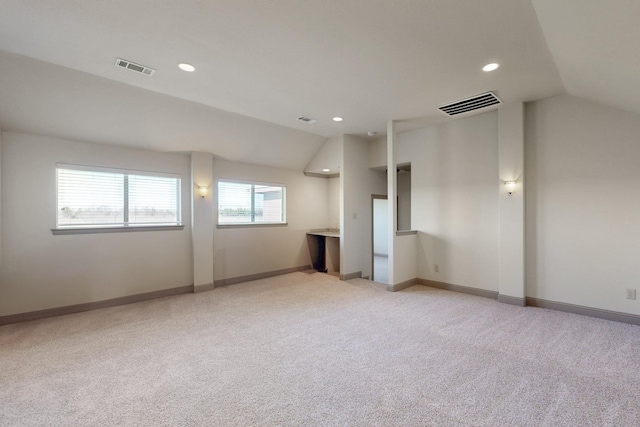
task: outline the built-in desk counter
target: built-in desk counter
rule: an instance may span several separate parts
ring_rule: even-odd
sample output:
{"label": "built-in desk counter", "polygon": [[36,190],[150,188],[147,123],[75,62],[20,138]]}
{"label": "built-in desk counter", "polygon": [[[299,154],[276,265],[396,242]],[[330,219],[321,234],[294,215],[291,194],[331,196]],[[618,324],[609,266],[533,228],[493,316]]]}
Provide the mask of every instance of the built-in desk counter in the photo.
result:
{"label": "built-in desk counter", "polygon": [[326,273],[340,275],[340,241],[339,243],[340,234],[338,230],[334,229],[321,229],[319,230],[312,230],[307,233],[307,238],[313,269]]}
{"label": "built-in desk counter", "polygon": [[338,238],[340,237],[340,233],[336,231],[313,231],[306,233],[309,235],[318,236],[331,237]]}

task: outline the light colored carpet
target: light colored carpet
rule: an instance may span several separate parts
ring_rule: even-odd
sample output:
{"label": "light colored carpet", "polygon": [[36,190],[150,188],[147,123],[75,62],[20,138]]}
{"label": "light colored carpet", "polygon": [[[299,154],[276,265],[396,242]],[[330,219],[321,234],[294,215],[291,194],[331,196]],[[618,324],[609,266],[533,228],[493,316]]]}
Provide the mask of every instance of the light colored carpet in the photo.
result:
{"label": "light colored carpet", "polygon": [[359,279],[343,283],[330,275],[298,273],[208,291],[4,327],[0,328],[0,423],[4,426],[162,426],[403,426],[640,426],[640,327],[535,308],[521,308],[478,297],[418,286],[396,293],[386,292],[384,286]]}

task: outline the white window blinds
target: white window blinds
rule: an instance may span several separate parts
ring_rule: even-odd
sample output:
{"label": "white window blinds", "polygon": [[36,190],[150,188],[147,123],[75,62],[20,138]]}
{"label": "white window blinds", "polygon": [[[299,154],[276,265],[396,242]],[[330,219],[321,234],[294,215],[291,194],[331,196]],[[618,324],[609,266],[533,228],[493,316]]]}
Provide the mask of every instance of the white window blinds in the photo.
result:
{"label": "white window blinds", "polygon": [[160,225],[181,225],[180,192],[180,175],[165,174],[74,165],[58,164],[57,169],[57,227],[106,227]]}
{"label": "white window blinds", "polygon": [[218,224],[240,224],[265,223],[277,224],[285,222],[285,187],[281,185],[257,183],[218,181]]}

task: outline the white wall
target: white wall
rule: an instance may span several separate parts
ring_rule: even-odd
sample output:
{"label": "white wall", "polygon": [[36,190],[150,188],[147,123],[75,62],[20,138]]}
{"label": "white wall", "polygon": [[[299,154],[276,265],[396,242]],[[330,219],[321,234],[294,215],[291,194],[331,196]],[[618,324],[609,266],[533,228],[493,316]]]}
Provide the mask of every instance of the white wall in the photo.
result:
{"label": "white wall", "polygon": [[528,296],[549,300],[640,315],[640,300],[625,300],[625,290],[640,288],[640,265],[638,261],[640,234],[640,116],[570,96],[559,96],[527,104],[525,113],[526,205],[526,282]]}
{"label": "white wall", "polygon": [[[190,230],[190,168],[188,155],[171,154],[13,133],[2,133],[2,275],[0,282],[0,316],[103,300],[193,284]],[[56,178],[55,167],[58,162],[175,173],[182,176],[182,201],[184,230],[71,235],[52,235],[51,229],[56,225]]]}
{"label": "white wall", "polygon": [[411,172],[402,170],[398,172],[397,179],[397,205],[398,213],[397,211],[398,230],[411,230]]}
{"label": "white wall", "polygon": [[340,177],[337,177],[328,179],[328,187],[327,185],[328,193],[327,195],[328,199],[328,222],[327,227],[330,228],[339,229],[340,227],[341,196],[340,191]]}
{"label": "white wall", "polygon": [[361,138],[349,135],[344,135],[343,162],[341,170],[341,178],[343,214],[341,222],[341,274],[351,274],[361,270],[363,276],[372,277],[371,257],[372,253],[372,194],[386,194],[386,173],[382,171],[369,169],[369,142]]}
{"label": "white wall", "polygon": [[[398,135],[397,163],[412,161],[412,229],[419,230],[417,257],[418,277],[457,285],[498,291],[498,250],[499,226],[498,193],[498,131],[497,112],[493,111]],[[436,264],[439,268],[439,273],[434,272]]]}
{"label": "white wall", "polygon": [[[0,128],[0,281],[2,276],[2,243],[1,245],[2,239],[2,183],[2,166],[1,168],[2,162],[2,131]],[[2,287],[0,282],[0,293]]]}
{"label": "white wall", "polygon": [[[214,217],[214,198],[213,161],[213,155],[210,153],[192,152],[190,157],[191,163],[191,178],[190,187],[193,193],[190,199],[192,204],[191,232],[193,263],[194,291],[198,292],[203,286],[207,289],[214,284],[214,258],[213,249],[214,245],[213,238],[216,221]],[[205,187],[209,190],[204,196],[199,192],[199,187]]]}
{"label": "white wall", "polygon": [[[525,234],[524,215],[525,188],[524,175],[524,103],[515,103],[507,105],[502,105],[499,111],[499,190],[500,239],[499,248],[499,286],[500,300],[511,300],[504,297],[514,297],[511,302],[525,304],[525,251],[524,238]],[[504,181],[516,181],[511,195],[505,185]]]}
{"label": "white wall", "polygon": [[387,164],[387,140],[386,136],[382,136],[373,140],[369,142],[368,160],[370,168],[386,168]]}
{"label": "white wall", "polygon": [[394,266],[394,273],[393,284],[399,284],[417,278],[417,234],[411,234],[409,235],[404,235],[396,236],[394,240],[394,254],[393,258]]}
{"label": "white wall", "polygon": [[320,173],[325,173],[321,170],[327,168],[331,170],[330,174],[340,173],[340,169],[342,154],[342,137],[335,137],[327,140],[316,153],[305,169],[305,172]]}
{"label": "white wall", "polygon": [[[230,162],[214,158],[213,170],[214,180],[213,186],[216,191],[218,179],[233,179],[282,184],[286,185],[286,214],[288,225],[285,227],[277,226],[234,228],[215,228],[214,233],[214,280],[226,279],[290,268],[311,265],[306,236],[306,232],[313,228],[324,228],[330,225],[327,205],[329,180],[321,178],[304,176],[303,172]],[[217,201],[213,212],[217,219]]]}
{"label": "white wall", "polygon": [[[370,140],[368,158],[370,168],[376,168],[386,170],[387,166],[387,138],[384,136],[371,141]],[[412,144],[401,143],[407,138],[399,136],[406,134],[410,134],[421,131],[419,130],[411,132],[399,133],[396,134],[395,156],[396,165],[401,164],[407,164],[412,163],[415,152],[415,146]]]}

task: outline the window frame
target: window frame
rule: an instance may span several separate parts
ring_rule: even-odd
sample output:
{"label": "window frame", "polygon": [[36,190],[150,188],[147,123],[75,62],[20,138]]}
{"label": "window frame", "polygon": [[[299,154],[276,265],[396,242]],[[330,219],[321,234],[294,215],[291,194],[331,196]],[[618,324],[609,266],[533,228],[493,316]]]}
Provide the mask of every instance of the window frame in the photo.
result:
{"label": "window frame", "polygon": [[[67,163],[55,163],[55,228],[51,228],[52,234],[57,235],[126,232],[180,230],[184,229],[182,209],[183,205],[182,200],[183,186],[181,174],[175,173],[149,171]],[[61,169],[101,173],[107,173],[123,175],[123,224],[86,224],[59,225],[58,215],[60,194],[58,173]],[[129,205],[130,197],[128,181],[131,175],[136,176],[169,178],[176,179],[176,222],[162,223],[138,223],[129,221]]]}
{"label": "window frame", "polygon": [[[216,181],[216,224],[217,229],[232,228],[244,228],[267,227],[284,227],[288,226],[287,219],[287,189],[286,184],[270,182],[247,180],[228,178],[218,178]],[[228,223],[220,222],[220,184],[221,182],[233,184],[240,184],[256,186],[261,186],[278,187],[282,189],[282,221],[276,222],[271,221],[269,222],[230,222]],[[251,204],[254,205],[254,200],[252,196]],[[254,194],[254,189],[252,186],[252,194]]]}

